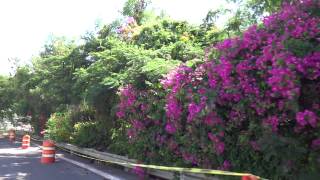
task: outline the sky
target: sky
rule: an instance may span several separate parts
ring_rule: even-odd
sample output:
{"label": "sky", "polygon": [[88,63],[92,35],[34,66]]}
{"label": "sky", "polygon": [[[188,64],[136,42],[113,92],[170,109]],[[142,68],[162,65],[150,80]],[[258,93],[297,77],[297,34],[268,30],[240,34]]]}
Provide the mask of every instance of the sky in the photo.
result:
{"label": "sky", "polygon": [[[43,46],[50,36],[64,36],[77,39],[89,31],[93,31],[97,23],[108,24],[120,16],[120,11],[122,8],[125,0],[0,0],[0,74],[4,75],[8,75],[11,70],[12,64],[7,60],[10,58],[17,58],[21,60],[20,64],[30,63],[33,56],[37,56]],[[186,20],[193,24],[199,24],[210,9],[215,9],[221,6],[227,6],[224,0],[152,0],[151,8],[159,12],[162,10],[172,18],[178,20]]]}

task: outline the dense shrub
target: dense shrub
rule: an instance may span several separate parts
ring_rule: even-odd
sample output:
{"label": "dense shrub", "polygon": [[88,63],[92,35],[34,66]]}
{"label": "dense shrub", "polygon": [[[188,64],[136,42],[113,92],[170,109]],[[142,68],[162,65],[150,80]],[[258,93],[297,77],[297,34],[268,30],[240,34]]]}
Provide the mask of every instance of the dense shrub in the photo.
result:
{"label": "dense shrub", "polygon": [[162,89],[154,89],[147,91],[138,91],[131,84],[120,89],[121,99],[117,116],[131,125],[127,132],[131,148],[130,153],[134,157],[147,162],[157,162],[163,164],[170,164],[196,166],[207,168],[251,172],[258,175],[274,179],[280,179],[313,178],[320,177],[320,122],[320,99],[319,95],[320,85],[320,19],[319,15],[320,7],[319,1],[305,0],[290,4],[285,4],[282,11],[265,18],[261,26],[254,25],[244,32],[242,36],[226,40],[207,50],[207,54],[211,54],[205,63],[194,69],[185,66],[181,66],[170,73],[162,81]]}
{"label": "dense shrub", "polygon": [[95,110],[87,104],[84,102],[82,102],[82,103],[76,106],[71,106],[67,109],[69,109],[70,118],[73,126],[75,123],[79,122],[94,121],[95,120],[94,113],[95,115]]}
{"label": "dense shrub", "polygon": [[109,139],[107,134],[102,132],[101,129],[101,123],[97,122],[79,122],[74,125],[74,131],[72,137],[72,142],[82,147],[100,147],[105,148],[105,147],[109,142],[106,140]]}
{"label": "dense shrub", "polygon": [[74,131],[72,137],[72,142],[82,147],[94,147],[98,149],[102,149],[108,146],[110,142],[110,136],[107,132],[106,129],[107,129],[102,122],[79,122],[74,125]]}
{"label": "dense shrub", "polygon": [[96,132],[96,123],[92,122],[79,122],[74,125],[73,142],[78,145],[82,147],[90,147],[94,145],[95,141],[95,134],[97,134],[93,132]]}
{"label": "dense shrub", "polygon": [[135,149],[134,147],[128,146],[128,138],[126,132],[126,127],[130,124],[126,123],[120,123],[120,124],[111,130],[111,142],[107,149],[108,152],[114,153],[116,154],[125,156],[129,154],[130,149]]}
{"label": "dense shrub", "polygon": [[70,120],[70,118],[67,113],[55,113],[53,114],[52,114],[46,125],[47,125],[46,132],[49,138],[56,141],[61,142],[69,142],[73,129]]}
{"label": "dense shrub", "polygon": [[[77,117],[78,115],[82,115],[86,116],[87,114],[83,113],[83,111],[73,110],[75,109],[70,109],[65,112],[59,112],[52,114],[50,118],[47,123],[47,127],[46,130],[48,138],[60,142],[70,142],[82,147],[90,147],[95,148],[101,150],[106,148],[110,143],[110,138],[111,140],[110,134],[108,131],[110,127],[106,127],[108,123],[101,121],[84,121],[75,123],[73,118]],[[79,121],[84,119],[78,119]]]}

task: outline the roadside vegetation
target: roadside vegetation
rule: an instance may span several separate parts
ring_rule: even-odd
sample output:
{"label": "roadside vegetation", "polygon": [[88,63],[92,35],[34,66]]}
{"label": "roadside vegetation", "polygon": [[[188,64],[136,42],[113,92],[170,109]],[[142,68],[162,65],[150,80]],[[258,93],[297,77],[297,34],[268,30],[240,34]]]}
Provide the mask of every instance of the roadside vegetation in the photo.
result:
{"label": "roadside vegetation", "polygon": [[[320,177],[320,35],[320,5],[318,0],[289,1],[269,0],[228,1],[239,4],[236,11],[222,8],[208,12],[201,25],[193,25],[184,21],[176,21],[163,14],[159,16],[147,8],[151,1],[139,0],[128,0],[123,8],[122,17],[94,32],[84,35],[80,45],[64,37],[54,37],[44,46],[44,50],[32,60],[32,65],[18,66],[13,77],[0,76],[0,117],[11,119],[14,114],[31,117],[31,123],[36,133],[46,130],[47,135],[56,141],[73,143],[82,147],[89,147],[122,155],[126,155],[145,163],[171,166],[196,167],[246,172],[272,179],[309,179]],[[232,14],[223,27],[218,27],[216,19]]]}

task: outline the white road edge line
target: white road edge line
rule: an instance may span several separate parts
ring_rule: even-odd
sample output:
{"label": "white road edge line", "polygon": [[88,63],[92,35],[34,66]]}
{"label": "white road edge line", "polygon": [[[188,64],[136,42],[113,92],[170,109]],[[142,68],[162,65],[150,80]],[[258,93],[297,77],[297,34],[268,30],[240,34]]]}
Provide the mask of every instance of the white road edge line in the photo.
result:
{"label": "white road edge line", "polygon": [[[110,174],[97,169],[86,164],[75,161],[65,157],[64,158],[62,154],[56,154],[56,155],[58,158],[68,162],[72,164],[76,165],[80,167],[88,170],[94,173],[107,179],[114,180],[124,180],[124,179],[116,177]],[[36,143],[32,143],[38,146],[38,147],[42,147],[38,144]]]}
{"label": "white road edge line", "polygon": [[82,168],[86,169],[90,171],[107,179],[114,180],[123,180],[123,179],[116,177],[110,174],[104,172],[88,165],[80,162],[78,162],[74,160],[68,159],[70,158],[63,157],[63,155],[61,154],[56,154],[57,157],[68,162],[78,166]]}

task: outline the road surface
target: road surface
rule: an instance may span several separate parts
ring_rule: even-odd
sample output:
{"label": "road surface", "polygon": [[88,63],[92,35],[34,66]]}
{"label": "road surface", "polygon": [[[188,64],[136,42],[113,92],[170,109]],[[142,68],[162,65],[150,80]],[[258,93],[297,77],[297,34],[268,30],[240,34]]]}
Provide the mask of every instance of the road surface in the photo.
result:
{"label": "road surface", "polygon": [[48,165],[40,164],[41,152],[40,147],[34,145],[26,150],[20,149],[21,143],[17,142],[11,143],[6,138],[0,137],[0,180],[65,180],[90,180],[113,179],[133,179],[131,180],[139,179],[134,175],[117,169],[106,167],[95,167],[95,165],[90,164],[86,161],[82,159],[74,157],[70,157],[70,155],[64,154],[60,154],[61,157],[65,155],[64,159],[70,159],[75,162],[78,162],[87,166],[102,172],[106,172],[112,178],[107,178],[97,174],[90,171],[90,169],[85,169],[75,165],[60,158],[56,158],[56,163]]}

